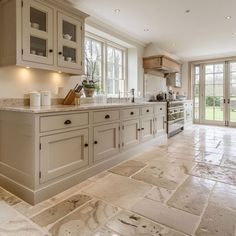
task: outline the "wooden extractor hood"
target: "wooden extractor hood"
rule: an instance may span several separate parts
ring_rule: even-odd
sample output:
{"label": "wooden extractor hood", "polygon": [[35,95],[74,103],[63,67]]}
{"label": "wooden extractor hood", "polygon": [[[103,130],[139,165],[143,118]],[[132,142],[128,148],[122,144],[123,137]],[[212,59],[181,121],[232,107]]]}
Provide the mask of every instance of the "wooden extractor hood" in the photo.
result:
{"label": "wooden extractor hood", "polygon": [[145,72],[146,74],[147,72],[155,70],[164,73],[171,73],[180,72],[181,68],[181,63],[173,59],[163,55],[157,55],[159,56],[155,56],[147,57],[143,58],[143,65]]}

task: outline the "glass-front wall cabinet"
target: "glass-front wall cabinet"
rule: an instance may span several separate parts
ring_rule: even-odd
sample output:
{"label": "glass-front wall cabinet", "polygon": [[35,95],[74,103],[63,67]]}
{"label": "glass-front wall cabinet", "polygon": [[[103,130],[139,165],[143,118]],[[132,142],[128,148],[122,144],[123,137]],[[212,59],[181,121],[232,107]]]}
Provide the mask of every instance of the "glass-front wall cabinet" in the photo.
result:
{"label": "glass-front wall cabinet", "polygon": [[59,12],[58,15],[58,55],[59,53],[58,60],[58,65],[63,67],[72,68],[82,68],[82,49],[81,51],[82,45],[81,35],[82,31],[82,25],[80,21],[72,17],[70,17],[66,15]]}
{"label": "glass-front wall cabinet", "polygon": [[52,65],[54,61],[53,32],[53,9],[38,2],[29,0],[30,1],[24,1],[23,8],[23,48],[22,52],[24,60],[29,61],[36,62],[44,64]]}

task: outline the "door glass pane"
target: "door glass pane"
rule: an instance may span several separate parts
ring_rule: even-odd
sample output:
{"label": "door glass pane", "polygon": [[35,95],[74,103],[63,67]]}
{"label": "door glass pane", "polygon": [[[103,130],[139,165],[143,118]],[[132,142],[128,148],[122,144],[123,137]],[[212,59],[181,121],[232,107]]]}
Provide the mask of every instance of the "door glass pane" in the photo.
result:
{"label": "door glass pane", "polygon": [[232,62],[231,64],[230,62],[230,121],[232,122],[236,122],[236,62]]}
{"label": "door glass pane", "polygon": [[30,52],[32,55],[36,55],[46,57],[47,55],[47,41],[45,39],[41,39],[36,37],[31,36],[30,39]]}
{"label": "door glass pane", "polygon": [[46,13],[39,10],[35,8],[31,7],[30,8],[30,16],[31,28],[37,29],[43,31],[47,32],[47,15]]}
{"label": "door glass pane", "polygon": [[76,42],[77,38],[76,40],[76,25],[70,23],[64,20],[63,21],[63,37],[64,39]]}
{"label": "door glass pane", "polygon": [[223,101],[224,91],[224,64],[223,63],[219,64],[205,65],[205,119],[209,121],[223,121],[224,119],[224,105]]}
{"label": "door glass pane", "polygon": [[63,56],[65,61],[70,62],[76,63],[76,49],[67,47],[65,46],[63,46]]}

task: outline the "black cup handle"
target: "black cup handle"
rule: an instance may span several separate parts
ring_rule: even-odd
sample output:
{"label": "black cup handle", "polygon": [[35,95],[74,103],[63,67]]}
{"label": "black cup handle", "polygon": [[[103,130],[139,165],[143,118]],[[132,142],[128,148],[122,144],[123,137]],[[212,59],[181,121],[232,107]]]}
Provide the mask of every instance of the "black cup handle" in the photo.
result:
{"label": "black cup handle", "polygon": [[87,143],[83,146],[88,147],[89,145]]}
{"label": "black cup handle", "polygon": [[134,115],[134,112],[131,112],[130,115]]}
{"label": "black cup handle", "polygon": [[98,142],[96,141],[94,141],[94,144],[98,144]]}
{"label": "black cup handle", "polygon": [[66,125],[68,125],[72,123],[71,120],[67,120],[63,123]]}
{"label": "black cup handle", "polygon": [[109,119],[110,117],[110,115],[106,115],[105,118],[105,119]]}

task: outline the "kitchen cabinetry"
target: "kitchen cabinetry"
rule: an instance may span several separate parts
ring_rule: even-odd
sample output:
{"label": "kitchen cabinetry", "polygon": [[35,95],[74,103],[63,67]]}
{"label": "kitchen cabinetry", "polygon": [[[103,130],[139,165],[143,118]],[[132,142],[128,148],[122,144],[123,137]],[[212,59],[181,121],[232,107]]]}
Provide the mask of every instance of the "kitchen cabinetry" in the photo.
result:
{"label": "kitchen cabinetry", "polygon": [[38,110],[38,109],[32,111],[28,108],[23,112],[0,110],[0,184],[29,203],[34,204],[44,200],[73,186],[83,180],[101,171],[108,169],[131,156],[138,153],[142,149],[154,144],[157,145],[160,139],[166,139],[168,135],[164,131],[164,121],[166,118],[166,104],[158,104],[122,105],[114,107],[110,105],[104,108],[96,107],[71,108],[65,107],[60,112],[58,107],[53,111]]}
{"label": "kitchen cabinetry", "polygon": [[180,72],[181,67],[181,63],[173,59],[166,56],[160,55],[159,56],[155,56],[147,57],[143,58],[143,65],[144,69],[147,73],[148,70],[158,70],[165,73],[174,72]]}
{"label": "kitchen cabinetry", "polygon": [[84,13],[71,7],[62,1],[42,0],[8,0],[0,2],[0,16],[1,32],[0,39],[1,43],[0,58],[0,66],[14,65],[58,71],[74,74],[82,74],[84,69],[83,62],[84,40],[84,19],[88,16]]}
{"label": "kitchen cabinetry", "polygon": [[40,183],[42,183],[68,173],[70,173],[83,167],[87,167],[89,163],[89,159],[88,144],[89,140],[88,129],[82,129],[74,131],[62,133],[46,136],[40,138]]}
{"label": "kitchen cabinetry", "polygon": [[105,159],[110,157],[119,153],[120,147],[120,140],[119,127],[120,127],[119,123],[113,123],[115,124],[111,124],[94,127],[94,132],[93,136],[94,140],[94,147],[93,154],[94,162],[98,162]]}
{"label": "kitchen cabinetry", "polygon": [[184,126],[187,127],[193,123],[193,102],[191,101],[185,101],[184,106]]}
{"label": "kitchen cabinetry", "polygon": [[140,140],[140,120],[138,119],[134,119],[130,120],[124,121],[123,126],[123,145],[122,145],[124,149],[127,149],[135,146],[139,144]]}

